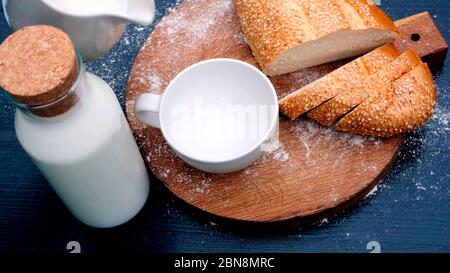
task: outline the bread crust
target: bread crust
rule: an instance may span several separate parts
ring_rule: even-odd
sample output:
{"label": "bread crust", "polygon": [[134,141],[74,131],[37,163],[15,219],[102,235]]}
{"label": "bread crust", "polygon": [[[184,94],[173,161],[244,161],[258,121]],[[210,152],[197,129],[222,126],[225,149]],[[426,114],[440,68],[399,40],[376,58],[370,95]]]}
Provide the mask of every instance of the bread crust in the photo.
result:
{"label": "bread crust", "polygon": [[234,0],[236,10],[239,16],[243,33],[245,34],[246,40],[252,50],[253,54],[264,71],[274,59],[282,53],[286,49],[297,46],[305,41],[311,40],[316,38],[314,31],[310,28],[310,24],[306,20],[303,11],[297,6],[290,6],[285,0],[271,0],[267,1],[253,0]]}
{"label": "bread crust", "polygon": [[362,103],[372,95],[376,94],[391,83],[410,71],[417,66],[423,64],[420,57],[415,50],[411,49],[404,53],[391,63],[387,65],[377,72],[366,79],[362,79],[354,86],[321,105],[308,113],[308,117],[325,126],[330,126],[336,122],[341,117]]}
{"label": "bread crust", "polygon": [[242,30],[251,49],[262,69],[267,74],[271,74],[271,66],[285,51],[299,46],[303,43],[313,41],[340,30],[352,30],[371,29],[390,30],[394,32],[398,32],[392,20],[371,1],[360,0],[266,0],[234,0],[235,7],[241,22]]}
{"label": "bread crust", "polygon": [[426,64],[421,64],[382,90],[377,94],[369,98],[338,122],[336,126],[336,130],[376,137],[390,137],[413,131],[430,119],[433,113],[436,102],[436,88],[433,81],[431,72]]}
{"label": "bread crust", "polygon": [[352,6],[354,10],[358,13],[365,23],[366,27],[370,28],[391,29],[397,32],[399,32],[395,24],[387,14],[381,9],[372,1],[368,0],[343,0],[347,3]]}
{"label": "bread crust", "polygon": [[317,107],[323,103],[348,90],[358,82],[378,71],[396,59],[401,53],[391,44],[387,44],[345,65],[313,83],[302,88],[292,93],[280,100],[279,105],[282,113],[292,119],[294,119],[307,112]]}

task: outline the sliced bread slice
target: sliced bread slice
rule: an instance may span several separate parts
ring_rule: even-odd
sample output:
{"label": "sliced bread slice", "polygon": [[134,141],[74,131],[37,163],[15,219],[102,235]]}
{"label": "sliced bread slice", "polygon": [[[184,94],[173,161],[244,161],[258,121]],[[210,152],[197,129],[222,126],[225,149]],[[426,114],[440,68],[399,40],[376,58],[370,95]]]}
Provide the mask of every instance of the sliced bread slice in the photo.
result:
{"label": "sliced bread slice", "polygon": [[382,45],[395,40],[398,36],[398,30],[390,18],[370,0],[263,0],[234,0],[236,10],[239,17],[244,35],[264,73],[271,76],[285,74],[305,68],[364,54]]}
{"label": "sliced bread slice", "polygon": [[365,135],[379,137],[389,137],[413,131],[426,122],[431,118],[436,102],[436,88],[433,81],[431,72],[426,64],[421,64],[382,90],[377,94],[370,97],[338,122],[336,126],[336,130]]}
{"label": "sliced bread slice", "polygon": [[333,98],[308,113],[308,117],[325,126],[330,126],[338,121],[338,119],[365,101],[370,96],[377,93],[382,90],[392,82],[396,80],[417,66],[422,64],[421,58],[416,52],[415,50],[411,49],[404,53],[392,62],[384,67],[376,73],[364,80],[356,83],[356,85]]}
{"label": "sliced bread slice", "polygon": [[307,112],[317,107],[323,103],[333,98],[339,94],[348,90],[358,82],[362,81],[368,77],[394,61],[401,53],[391,44],[387,44],[345,65],[310,84],[292,93],[281,99],[279,103],[281,112],[290,118],[294,119]]}

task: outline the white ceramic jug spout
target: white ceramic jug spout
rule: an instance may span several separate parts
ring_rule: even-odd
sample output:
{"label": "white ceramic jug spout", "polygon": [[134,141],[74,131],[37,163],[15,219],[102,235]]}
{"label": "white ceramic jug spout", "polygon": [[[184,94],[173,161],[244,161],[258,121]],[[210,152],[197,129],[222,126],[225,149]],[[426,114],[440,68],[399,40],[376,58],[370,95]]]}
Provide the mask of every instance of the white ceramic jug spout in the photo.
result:
{"label": "white ceramic jug spout", "polygon": [[[27,26],[41,24],[51,25],[59,28],[68,33],[84,60],[88,61],[101,56],[108,52],[116,43],[121,36],[127,24],[131,23],[145,25],[151,24],[154,19],[155,13],[155,4],[154,0],[124,0],[126,4],[126,9],[122,10],[110,10],[110,1],[93,2],[91,5],[89,1],[83,1],[84,5],[91,9],[95,7],[94,11],[85,12],[81,12],[75,8],[61,8],[57,1],[53,0],[2,0],[5,12],[8,22],[14,31],[20,28]],[[105,5],[103,9],[103,2]]]}
{"label": "white ceramic jug spout", "polygon": [[148,26],[153,22],[155,15],[155,4],[154,0],[134,0],[128,2],[128,8],[127,13],[122,18],[127,20],[131,23]]}

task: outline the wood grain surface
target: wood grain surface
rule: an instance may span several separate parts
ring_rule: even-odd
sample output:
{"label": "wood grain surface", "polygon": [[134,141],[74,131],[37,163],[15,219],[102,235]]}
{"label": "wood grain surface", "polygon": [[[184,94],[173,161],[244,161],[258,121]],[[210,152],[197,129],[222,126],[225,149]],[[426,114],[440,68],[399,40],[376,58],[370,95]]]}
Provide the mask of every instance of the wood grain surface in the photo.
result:
{"label": "wood grain surface", "polygon": [[424,12],[396,21],[396,24],[404,39],[396,42],[396,46],[403,51],[405,51],[409,48],[415,48],[419,54],[429,64],[442,64],[446,57],[448,50],[448,45],[428,12]]}
{"label": "wood grain surface", "polygon": [[[182,70],[192,64],[207,59],[221,57],[240,59],[257,66],[241,34],[238,19],[230,1],[196,0],[186,0],[181,4],[157,26],[137,57],[130,75],[126,99],[127,115],[141,150],[154,174],[177,196],[186,202],[206,212],[230,219],[254,222],[275,222],[308,217],[318,214],[322,217],[333,215],[364,198],[383,176],[394,160],[403,142],[401,137],[386,139],[374,139],[336,132],[332,129],[319,126],[307,119],[292,121],[280,117],[280,134],[281,146],[268,153],[260,160],[244,171],[226,175],[211,175],[194,169],[181,161],[168,146],[158,129],[148,127],[137,121],[133,114],[134,102],[137,96],[145,92],[162,93],[167,84]],[[435,61],[442,60],[446,45],[428,14],[424,13],[397,23],[405,39],[396,43],[400,49],[415,47],[422,56],[427,56]],[[334,70],[345,62],[340,62],[307,69],[287,75],[271,78],[280,97],[285,95]],[[410,41],[412,29],[421,37],[414,42]],[[209,25],[205,31],[203,25]]]}

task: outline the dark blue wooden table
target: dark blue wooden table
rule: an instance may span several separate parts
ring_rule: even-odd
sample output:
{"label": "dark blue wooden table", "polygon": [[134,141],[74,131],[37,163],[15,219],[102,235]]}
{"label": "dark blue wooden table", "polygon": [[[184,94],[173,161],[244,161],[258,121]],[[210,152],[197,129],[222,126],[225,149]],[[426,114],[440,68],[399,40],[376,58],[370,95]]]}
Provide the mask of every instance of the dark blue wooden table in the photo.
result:
{"label": "dark blue wooden table", "polygon": [[[0,98],[0,252],[12,252],[65,253],[68,242],[78,241],[84,253],[136,252],[141,253],[168,252],[367,252],[368,242],[375,241],[380,244],[382,252],[450,252],[450,62],[442,67],[434,68],[439,94],[436,114],[432,121],[422,129],[408,136],[399,159],[373,195],[347,213],[334,219],[324,220],[320,225],[300,228],[286,232],[255,232],[226,225],[204,215],[175,198],[153,177],[151,195],[143,211],[131,222],[121,227],[108,230],[99,230],[86,227],[75,220],[58,199],[42,176],[19,145],[14,132],[14,108]],[[125,35],[109,55],[88,65],[88,70],[102,77],[113,87],[123,105],[125,88],[130,68],[138,49],[155,25],[146,29],[136,26],[130,26]],[[393,18],[397,19],[426,10],[430,12],[447,41],[450,41],[450,1],[446,0],[382,0],[381,5]],[[158,8],[157,22],[176,1],[156,0]],[[0,9],[0,43],[11,33]]]}

